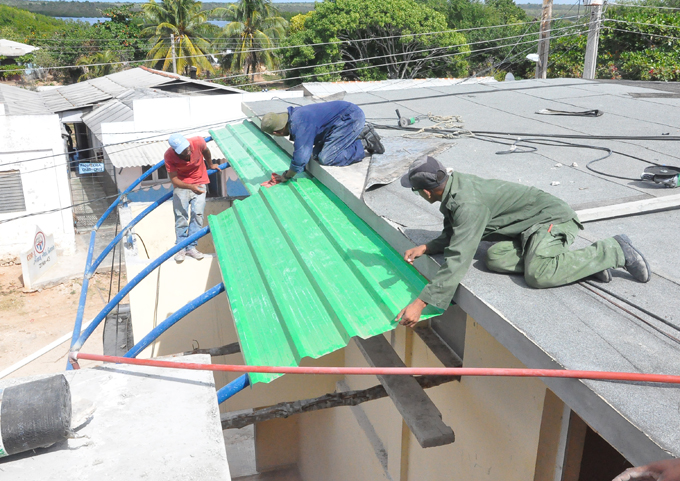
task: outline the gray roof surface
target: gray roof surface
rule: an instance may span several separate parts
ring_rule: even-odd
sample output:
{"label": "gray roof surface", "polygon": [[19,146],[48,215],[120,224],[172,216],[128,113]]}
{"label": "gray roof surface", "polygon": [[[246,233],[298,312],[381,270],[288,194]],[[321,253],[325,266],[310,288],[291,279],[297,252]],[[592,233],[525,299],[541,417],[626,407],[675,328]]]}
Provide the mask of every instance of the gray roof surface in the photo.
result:
{"label": "gray roof surface", "polygon": [[[574,369],[678,374],[680,370],[680,345],[577,284],[553,289],[539,290],[528,288],[522,277],[490,273],[481,260],[474,261],[454,299],[528,367],[560,367]],[[511,138],[551,133],[638,136],[680,135],[680,98],[634,98],[629,94],[653,92],[638,85],[594,82],[577,79],[550,79],[353,94],[344,98],[361,106],[370,122],[396,125],[395,107],[404,115],[462,115],[466,130],[512,133]],[[585,169],[586,163],[605,154],[602,150],[538,145],[535,153],[496,154],[511,147],[464,136],[448,141],[451,147],[436,157],[448,167],[463,172],[535,186],[565,200],[576,210],[674,194],[679,190],[661,188],[653,184],[602,176]],[[587,381],[545,380],[550,388],[632,462],[641,463],[663,456],[665,452],[680,457],[680,387]],[[615,279],[604,287],[680,326],[677,304],[680,297],[680,249],[674,246],[680,220],[680,211],[674,210],[587,223],[577,246],[625,232],[647,257],[656,274],[648,284],[635,283],[624,270],[615,271]],[[364,194],[363,199],[373,212],[389,220],[416,244],[426,242],[440,233],[442,216],[437,209],[397,183]],[[602,147],[667,165],[680,165],[678,142],[625,139],[560,139],[574,143]],[[594,165],[598,170],[636,179],[648,164],[622,155],[615,155]],[[356,196],[362,189],[367,167],[363,163],[346,168],[321,168]],[[570,111],[599,109],[605,112],[601,117],[540,116],[534,112],[545,108]],[[249,103],[246,107],[257,114],[283,110],[289,105],[282,101]],[[680,332],[640,313],[647,321],[679,338]],[[380,130],[381,136],[403,135],[402,131]],[[311,103],[310,99],[295,99],[296,103]],[[481,243],[478,260],[482,253],[488,243]],[[432,125],[424,120],[415,126]]]}
{"label": "gray roof surface", "polygon": [[[50,114],[88,107],[115,98],[131,89],[157,87],[166,86],[170,84],[181,86],[183,90],[194,90],[199,94],[203,91],[209,92],[224,91],[220,93],[244,93],[240,89],[188,78],[183,76],[154,70],[143,67],[138,67],[97,78],[39,92],[32,92],[19,88],[4,86],[0,86],[0,102],[5,103],[6,114],[13,115]],[[193,89],[187,89],[186,85],[193,85]]]}
{"label": "gray roof surface", "polygon": [[0,103],[4,105],[5,115],[37,115],[54,114],[51,110],[47,108],[44,101],[39,92],[31,91],[22,88],[4,85],[0,85]]}

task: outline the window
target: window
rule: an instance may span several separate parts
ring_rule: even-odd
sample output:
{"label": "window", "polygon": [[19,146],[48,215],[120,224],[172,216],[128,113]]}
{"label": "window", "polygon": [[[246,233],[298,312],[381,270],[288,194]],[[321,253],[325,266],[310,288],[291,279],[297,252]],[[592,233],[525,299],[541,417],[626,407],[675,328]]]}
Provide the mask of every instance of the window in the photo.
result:
{"label": "window", "polygon": [[20,172],[19,170],[13,170],[9,171],[0,171],[0,213],[22,212],[26,210],[24,195]]}
{"label": "window", "polygon": [[[169,179],[168,173],[165,164],[151,174],[151,177],[145,179],[144,184],[149,183],[155,183],[162,182]],[[145,173],[154,166],[142,166],[142,173]]]}

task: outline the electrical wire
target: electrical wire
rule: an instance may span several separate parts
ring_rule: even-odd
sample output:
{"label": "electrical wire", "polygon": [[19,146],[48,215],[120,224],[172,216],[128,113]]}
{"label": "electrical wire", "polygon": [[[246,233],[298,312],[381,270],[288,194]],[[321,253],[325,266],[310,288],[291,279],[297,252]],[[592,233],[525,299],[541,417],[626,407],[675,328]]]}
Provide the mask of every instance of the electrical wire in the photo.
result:
{"label": "electrical wire", "polygon": [[621,29],[610,27],[605,27],[602,27],[602,29],[612,30],[615,31],[640,35],[647,36],[663,38],[676,40],[680,40],[680,37],[662,35],[644,32]]}
{"label": "electrical wire", "polygon": [[648,26],[652,26],[666,28],[680,29],[680,26],[673,25],[659,24],[648,23],[640,22],[629,21],[617,19],[604,19],[603,22],[611,22],[642,25]]}
{"label": "electrical wire", "polygon": [[[587,285],[595,287],[592,283],[588,282],[578,282],[581,286],[615,306],[624,312],[639,320],[652,329],[679,344],[680,344],[680,339],[662,330],[658,327],[643,318],[603,295],[597,292]],[[665,319],[663,323],[669,324]],[[677,329],[677,327],[671,324],[670,325]],[[639,307],[633,304],[636,308],[640,308]],[[596,287],[599,289],[599,286]]]}
{"label": "electrical wire", "polygon": [[653,6],[649,5],[633,5],[613,3],[607,3],[608,6],[613,7],[636,8],[649,8],[653,9],[672,10],[680,10],[680,8],[674,7]]}
{"label": "electrical wire", "polygon": [[[472,45],[516,38],[522,36],[511,36],[468,43],[464,43],[443,47],[435,47],[418,51],[404,52],[359,59],[357,61],[371,60],[381,58],[391,57],[397,55],[402,55],[420,53],[424,52]],[[95,66],[114,65],[137,63],[160,62],[164,59],[146,59],[144,60],[138,60],[88,64],[48,67],[47,68],[51,70],[56,69],[79,68]],[[431,32],[420,34],[409,34],[356,40],[368,41],[372,41],[381,39],[400,38],[418,35],[435,35],[445,33],[445,32]],[[302,66],[289,69],[282,69],[269,72],[275,73],[306,68],[313,68],[338,64],[341,63],[347,63],[347,61],[339,61],[323,64],[318,64],[307,66]],[[202,57],[209,55],[223,55],[223,53],[205,53],[200,55],[180,56],[175,56],[174,59],[180,59]],[[256,49],[248,50],[247,53],[252,53],[269,50],[279,50],[285,47],[271,47],[273,48]],[[214,78],[210,80],[219,80],[246,76],[247,74],[236,74],[234,75]],[[18,69],[0,70],[0,72],[35,70],[41,67],[29,67],[22,69]],[[321,44],[297,45],[292,47],[320,45],[339,43],[347,43],[347,41],[340,41],[338,42],[329,42]],[[570,25],[557,30],[572,28]]]}

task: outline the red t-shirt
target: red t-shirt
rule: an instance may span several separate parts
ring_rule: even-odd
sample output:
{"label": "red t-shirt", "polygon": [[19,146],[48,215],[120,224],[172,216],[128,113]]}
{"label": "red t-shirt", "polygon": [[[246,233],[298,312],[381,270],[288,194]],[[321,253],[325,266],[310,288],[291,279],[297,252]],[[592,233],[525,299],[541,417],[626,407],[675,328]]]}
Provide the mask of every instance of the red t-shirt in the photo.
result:
{"label": "red t-shirt", "polygon": [[169,148],[164,155],[165,164],[168,172],[176,172],[179,180],[189,184],[209,184],[209,179],[204,159],[203,152],[207,147],[205,140],[201,137],[193,137],[188,139],[191,149],[191,159],[188,163],[179,157],[172,148]]}

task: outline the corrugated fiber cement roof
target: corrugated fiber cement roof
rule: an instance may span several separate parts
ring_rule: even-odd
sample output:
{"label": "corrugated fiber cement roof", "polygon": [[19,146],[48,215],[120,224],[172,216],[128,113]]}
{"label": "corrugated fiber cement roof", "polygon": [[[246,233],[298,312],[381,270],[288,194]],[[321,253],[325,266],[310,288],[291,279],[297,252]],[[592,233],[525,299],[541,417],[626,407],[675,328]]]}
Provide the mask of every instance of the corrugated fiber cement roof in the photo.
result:
{"label": "corrugated fiber cement roof", "polygon": [[[233,207],[208,219],[245,361],[247,365],[296,366],[303,357],[317,358],[346,346],[352,336],[367,338],[393,329],[398,325],[394,320],[399,311],[421,292],[427,281],[373,230],[320,182],[306,174],[298,175],[294,180],[268,188],[260,188],[259,183],[269,179],[272,173],[286,170],[290,164],[289,156],[249,121],[210,132],[252,195],[234,203]],[[269,382],[280,375],[252,374],[250,383]],[[429,307],[422,318],[439,315],[440,311]]]}

